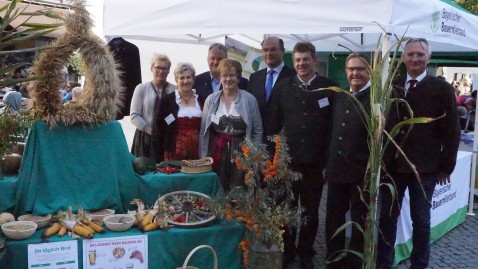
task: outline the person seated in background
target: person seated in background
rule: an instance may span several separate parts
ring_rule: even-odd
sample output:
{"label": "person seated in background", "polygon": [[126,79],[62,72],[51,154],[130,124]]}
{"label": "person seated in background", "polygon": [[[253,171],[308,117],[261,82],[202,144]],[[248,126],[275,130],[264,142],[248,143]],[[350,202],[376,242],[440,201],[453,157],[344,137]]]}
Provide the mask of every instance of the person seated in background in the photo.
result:
{"label": "person seated in background", "polygon": [[2,113],[6,111],[8,111],[13,114],[17,114],[20,109],[21,109],[22,103],[22,97],[20,93],[15,91],[9,91],[4,95],[3,100],[4,107],[0,109],[0,113]]}
{"label": "person seated in background", "polygon": [[[195,73],[194,67],[189,63],[179,63],[175,69],[174,74],[177,85],[177,89],[163,97],[156,117],[156,124],[153,125],[152,138],[152,146],[155,150],[152,151],[156,154],[164,154],[164,161],[165,160],[190,160],[199,158],[199,134],[202,112],[201,107],[198,100],[198,96],[193,88]],[[162,156],[155,156],[155,159],[161,159]]]}
{"label": "person seated in background", "polygon": [[67,85],[66,90],[62,92],[62,100],[63,102],[67,102],[72,100],[72,89],[76,87],[80,87],[81,85],[80,83],[72,81],[68,81]]}
{"label": "person seated in background", "polygon": [[81,87],[76,87],[72,89],[72,100],[70,101],[77,102],[81,96],[82,92],[83,92],[83,88]]}
{"label": "person seated in background", "polygon": [[455,80],[451,82],[451,84],[455,92],[456,96],[460,96],[461,92],[462,92],[460,82]]}
{"label": "person seated in background", "polygon": [[467,108],[463,106],[457,106],[457,111],[459,118],[461,130],[463,130],[466,132],[474,131],[475,115],[475,109],[467,110]]}

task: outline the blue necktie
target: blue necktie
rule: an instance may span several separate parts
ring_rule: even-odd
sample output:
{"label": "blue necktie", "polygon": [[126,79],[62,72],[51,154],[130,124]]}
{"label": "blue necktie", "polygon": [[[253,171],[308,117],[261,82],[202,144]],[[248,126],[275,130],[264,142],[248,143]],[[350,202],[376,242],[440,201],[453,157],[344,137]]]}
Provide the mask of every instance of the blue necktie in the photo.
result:
{"label": "blue necktie", "polygon": [[273,87],[273,76],[275,72],[274,70],[270,70],[268,73],[266,80],[266,89],[265,87],[266,93],[266,101],[268,101]]}

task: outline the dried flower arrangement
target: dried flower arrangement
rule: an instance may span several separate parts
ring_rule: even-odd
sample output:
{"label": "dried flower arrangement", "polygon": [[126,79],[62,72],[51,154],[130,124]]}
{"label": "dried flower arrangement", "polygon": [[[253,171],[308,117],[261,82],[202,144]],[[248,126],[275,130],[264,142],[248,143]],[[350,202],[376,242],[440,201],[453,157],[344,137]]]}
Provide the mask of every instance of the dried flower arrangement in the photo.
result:
{"label": "dried flower arrangement", "polygon": [[283,233],[286,228],[299,225],[301,220],[301,212],[296,208],[291,208],[290,203],[293,198],[291,187],[293,181],[299,180],[301,175],[290,170],[288,166],[290,162],[286,141],[284,135],[276,135],[273,139],[276,144],[272,162],[264,146],[255,146],[252,141],[247,139],[242,143],[240,152],[236,152],[235,162],[238,168],[245,172],[245,179],[244,186],[234,188],[226,195],[216,197],[216,203],[220,205],[216,210],[218,215],[222,215],[229,221],[234,219],[245,224],[246,230],[246,238],[238,245],[243,251],[244,264],[249,264],[249,247],[254,242],[259,242],[269,247],[276,245],[282,250],[284,246],[283,239]]}

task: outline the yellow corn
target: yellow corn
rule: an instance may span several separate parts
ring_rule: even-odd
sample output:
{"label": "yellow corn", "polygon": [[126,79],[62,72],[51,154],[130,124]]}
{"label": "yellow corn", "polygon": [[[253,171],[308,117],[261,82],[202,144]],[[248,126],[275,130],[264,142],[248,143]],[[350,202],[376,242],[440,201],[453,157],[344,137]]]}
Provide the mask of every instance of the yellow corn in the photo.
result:
{"label": "yellow corn", "polygon": [[143,232],[147,232],[158,229],[159,227],[159,223],[156,221],[153,222],[143,227]]}
{"label": "yellow corn", "polygon": [[73,232],[79,235],[85,237],[83,238],[91,239],[93,237],[93,233],[92,233],[84,227],[79,225],[77,225],[73,228]]}
{"label": "yellow corn", "polygon": [[87,230],[91,233],[94,234],[94,230],[86,224],[82,223],[78,225],[80,225],[80,226]]}
{"label": "yellow corn", "polygon": [[142,227],[144,227],[151,223],[152,217],[151,213],[148,212],[145,217],[143,221],[142,222]]}
{"label": "yellow corn", "polygon": [[61,225],[61,227],[58,233],[58,236],[61,237],[66,234],[67,230],[67,228],[65,226]]}
{"label": "yellow corn", "polygon": [[88,226],[93,230],[95,231],[93,232],[102,233],[103,233],[104,230],[103,229],[101,226],[91,221],[89,223],[88,221]]}
{"label": "yellow corn", "polygon": [[59,231],[61,227],[62,226],[58,223],[54,223],[54,224],[43,232],[42,237],[45,238],[52,236],[53,234],[57,234]]}

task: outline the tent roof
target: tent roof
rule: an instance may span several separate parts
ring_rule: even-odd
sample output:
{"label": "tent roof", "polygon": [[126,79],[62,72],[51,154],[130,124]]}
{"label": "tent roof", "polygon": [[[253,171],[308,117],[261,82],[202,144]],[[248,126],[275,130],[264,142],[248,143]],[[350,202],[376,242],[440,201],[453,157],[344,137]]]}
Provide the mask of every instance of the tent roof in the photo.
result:
{"label": "tent roof", "polygon": [[288,50],[299,40],[314,42],[319,50],[326,51],[337,49],[338,42],[358,51],[369,51],[375,49],[379,34],[386,33],[401,35],[406,32],[408,36],[424,37],[438,44],[432,44],[434,51],[466,51],[475,50],[478,43],[478,18],[474,15],[439,0],[388,0],[384,1],[368,0],[357,1],[345,0],[208,0],[183,0],[169,1],[139,0],[132,2],[128,0],[104,0],[104,33],[107,39],[119,36],[130,39],[149,40],[184,43],[208,43],[220,36],[240,34],[258,47],[265,34],[278,35],[282,36]]}

